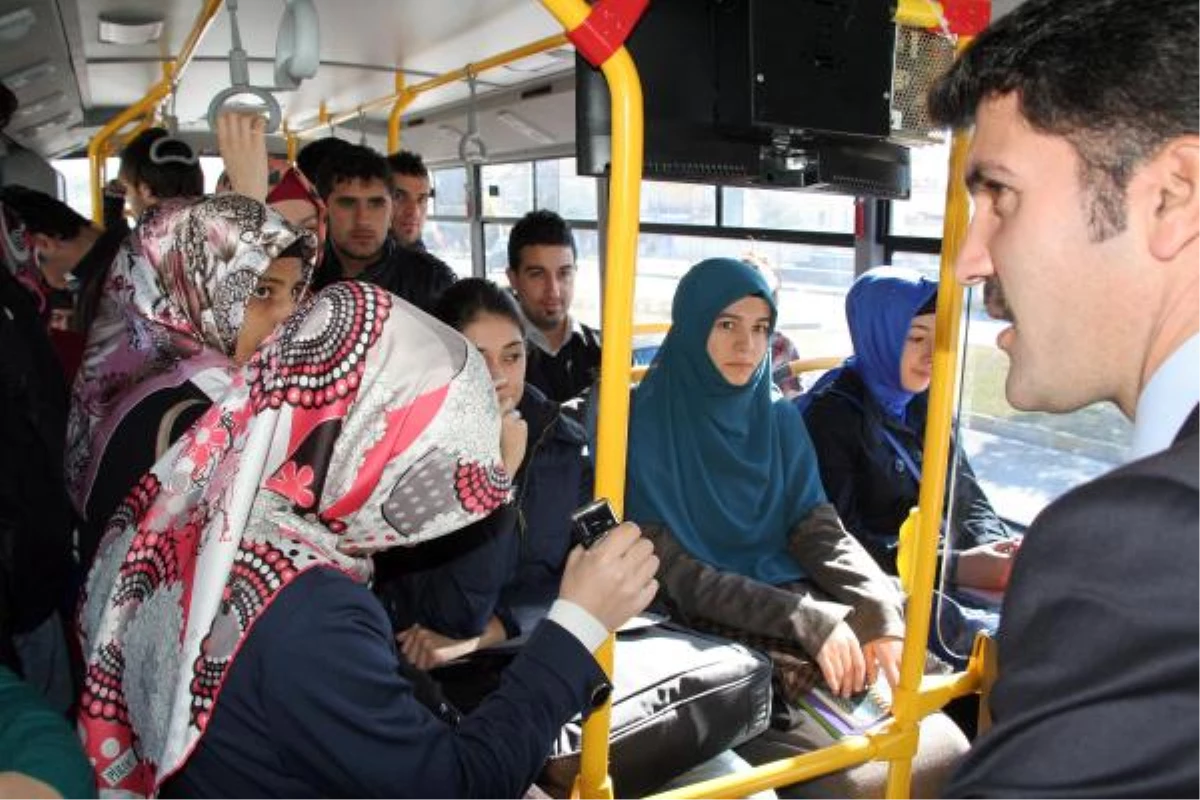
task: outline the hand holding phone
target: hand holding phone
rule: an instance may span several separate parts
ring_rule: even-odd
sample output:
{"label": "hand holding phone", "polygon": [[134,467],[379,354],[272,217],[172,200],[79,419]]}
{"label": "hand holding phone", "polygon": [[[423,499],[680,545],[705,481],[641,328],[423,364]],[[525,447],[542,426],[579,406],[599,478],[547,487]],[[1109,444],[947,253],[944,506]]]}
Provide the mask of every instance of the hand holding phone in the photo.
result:
{"label": "hand holding phone", "polygon": [[607,498],[600,498],[578,509],[571,514],[571,522],[572,544],[577,545],[582,545],[585,549],[589,549],[598,542],[612,529],[620,525]]}
{"label": "hand holding phone", "polygon": [[578,524],[573,524],[573,541],[581,546],[572,548],[568,555],[558,597],[576,604],[611,631],[617,630],[633,616],[643,611],[655,597],[659,586],[655,579],[659,563],[650,540],[642,537],[636,524],[628,522],[610,527],[616,522],[611,507],[602,501],[582,507],[577,514]]}

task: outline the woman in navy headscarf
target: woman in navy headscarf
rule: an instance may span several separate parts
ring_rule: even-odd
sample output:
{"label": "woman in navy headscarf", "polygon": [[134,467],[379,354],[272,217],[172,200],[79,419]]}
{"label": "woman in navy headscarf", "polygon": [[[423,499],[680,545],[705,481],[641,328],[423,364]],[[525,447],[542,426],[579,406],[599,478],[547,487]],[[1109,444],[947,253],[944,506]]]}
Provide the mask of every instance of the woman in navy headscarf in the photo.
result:
{"label": "woman in navy headscarf", "polygon": [[[910,269],[886,266],[868,271],[857,280],[846,297],[846,312],[854,353],[841,367],[826,374],[811,391],[812,397],[804,414],[816,448],[824,489],[847,527],[886,570],[894,575],[897,533],[909,510],[917,503],[932,360],[937,283]],[[965,549],[956,559],[956,578],[960,584],[981,589],[1004,589],[1010,565],[1011,536],[981,490],[960,448],[954,450],[959,460],[954,533]]]}
{"label": "woman in navy headscarf", "polygon": [[[660,597],[678,620],[694,627],[711,629],[765,650],[773,660],[776,700],[771,728],[738,750],[752,763],[776,760],[833,744],[830,734],[795,704],[820,677],[837,693],[849,694],[874,681],[878,672],[896,682],[903,632],[902,601],[894,584],[843,526],[823,490],[812,444],[796,406],[773,392],[768,344],[777,313],[765,280],[748,264],[727,259],[710,259],[694,266],[680,282],[673,302],[672,327],[632,402],[626,515],[640,524],[659,556]],[[913,772],[915,796],[936,796],[942,780],[968,747],[965,737],[943,714],[924,718]],[[803,784],[803,796],[875,796],[881,794],[887,768],[881,763],[865,764]]]}
{"label": "woman in navy headscarf", "polygon": [[[856,281],[846,298],[846,313],[854,354],[839,368],[828,373],[811,389],[804,415],[816,449],[824,489],[845,524],[887,572],[895,575],[899,528],[918,499],[927,408],[927,392],[931,379],[937,283],[910,269],[886,266],[870,270]],[[992,591],[1005,589],[1016,545],[979,486],[961,448],[951,450],[958,461],[950,557],[946,563],[950,580],[962,587]],[[966,630],[958,643],[948,642],[950,649],[965,659],[974,630]]]}

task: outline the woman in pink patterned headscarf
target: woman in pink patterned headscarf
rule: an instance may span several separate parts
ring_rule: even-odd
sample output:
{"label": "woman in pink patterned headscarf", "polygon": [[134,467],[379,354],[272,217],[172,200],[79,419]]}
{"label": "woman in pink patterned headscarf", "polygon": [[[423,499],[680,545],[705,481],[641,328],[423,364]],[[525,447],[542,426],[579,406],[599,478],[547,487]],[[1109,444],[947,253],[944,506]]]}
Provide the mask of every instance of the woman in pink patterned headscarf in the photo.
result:
{"label": "woman in pink patterned headscarf", "polygon": [[74,387],[67,439],[66,475],[72,502],[85,520],[82,545],[85,566],[108,517],[137,480],[155,460],[229,386],[230,373],[294,307],[310,280],[316,254],[315,238],[259,202],[237,195],[222,195],[200,199],[164,201],[147,210],[137,230],[123,244],[111,268]]}
{"label": "woman in pink patterned headscarf", "polygon": [[[483,359],[462,337],[399,299],[370,284],[344,281],[321,292],[268,340],[226,392],[142,480],[113,517],[87,583],[80,621],[87,667],[78,723],[101,791],[174,796],[497,796],[520,793],[538,771],[559,726],[588,706],[604,675],[554,616],[492,701],[456,727],[419,702],[418,687],[401,673],[386,615],[367,587],[375,552],[444,535],[490,513],[509,498],[509,469],[500,461],[500,413]],[[595,596],[638,596],[613,622],[618,623],[653,597],[653,560],[628,531],[617,532],[608,551],[577,552],[572,564],[611,563],[611,572],[592,574]]]}

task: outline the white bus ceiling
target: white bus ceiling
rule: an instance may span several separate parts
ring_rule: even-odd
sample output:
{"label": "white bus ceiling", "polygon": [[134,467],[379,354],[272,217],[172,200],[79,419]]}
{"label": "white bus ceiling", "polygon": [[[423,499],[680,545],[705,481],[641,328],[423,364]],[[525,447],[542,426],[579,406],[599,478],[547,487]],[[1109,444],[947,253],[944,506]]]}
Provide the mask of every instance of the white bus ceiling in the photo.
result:
{"label": "white bus ceiling", "polygon": [[[203,4],[195,0],[0,0],[0,79],[11,83],[27,112],[13,120],[8,133],[15,140],[48,158],[82,152],[90,136],[106,121],[137,100],[162,76],[162,62],[178,54]],[[314,0],[320,23],[320,65],[316,75],[293,90],[274,93],[290,130],[304,129],[316,123],[322,101],[333,116],[394,92],[396,70],[402,71],[409,86],[562,31],[540,4],[529,0]],[[570,155],[574,143],[573,47],[567,45],[484,73],[478,77],[478,126],[492,159],[533,153]],[[182,133],[195,136],[199,147],[212,148],[205,117],[212,95],[230,85],[228,54],[231,44],[228,12],[222,8],[200,43],[179,84],[175,112]],[[458,81],[420,95],[405,112],[401,145],[421,152],[432,162],[457,158],[458,133],[466,130],[467,83]],[[253,86],[273,85],[276,37],[285,8],[285,0],[239,0],[237,20]],[[133,20],[162,19],[163,32],[157,43],[120,45],[100,42],[100,18]],[[384,151],[389,106],[366,113],[368,143]],[[357,142],[362,134],[357,117],[336,128],[338,136]]]}

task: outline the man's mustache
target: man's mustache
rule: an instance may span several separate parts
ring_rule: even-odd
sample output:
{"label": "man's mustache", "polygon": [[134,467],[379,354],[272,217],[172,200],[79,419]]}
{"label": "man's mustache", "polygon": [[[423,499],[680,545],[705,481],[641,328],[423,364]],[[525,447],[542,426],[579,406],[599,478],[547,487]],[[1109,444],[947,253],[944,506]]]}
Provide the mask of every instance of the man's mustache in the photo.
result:
{"label": "man's mustache", "polygon": [[992,318],[1009,321],[1013,321],[1012,311],[1008,305],[1001,285],[998,279],[990,278],[985,281],[983,288],[983,298],[986,311]]}

